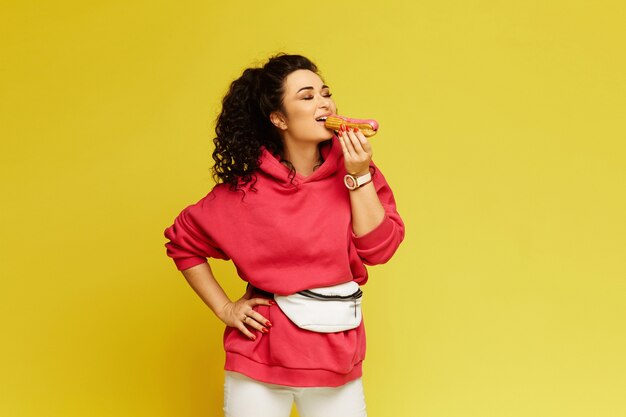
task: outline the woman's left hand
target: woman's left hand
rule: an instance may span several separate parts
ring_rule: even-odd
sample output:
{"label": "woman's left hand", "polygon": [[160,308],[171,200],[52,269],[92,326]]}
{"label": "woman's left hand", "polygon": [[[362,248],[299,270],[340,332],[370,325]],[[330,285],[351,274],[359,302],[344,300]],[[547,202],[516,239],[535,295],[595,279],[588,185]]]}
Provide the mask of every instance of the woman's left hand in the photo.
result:
{"label": "woman's left hand", "polygon": [[355,175],[363,175],[369,173],[369,164],[372,158],[372,147],[367,139],[360,130],[355,128],[356,132],[344,125],[343,124],[337,135],[343,150],[345,166],[348,173]]}

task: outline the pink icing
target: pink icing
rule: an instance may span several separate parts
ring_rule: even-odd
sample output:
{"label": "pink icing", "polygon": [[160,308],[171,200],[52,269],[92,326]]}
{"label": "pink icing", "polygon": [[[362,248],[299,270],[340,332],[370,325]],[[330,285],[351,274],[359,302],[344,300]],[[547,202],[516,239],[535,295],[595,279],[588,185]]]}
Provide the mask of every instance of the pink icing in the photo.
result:
{"label": "pink icing", "polygon": [[365,124],[369,124],[372,128],[372,130],[377,131],[379,127],[379,125],[377,121],[373,119],[362,119],[350,118],[334,114],[333,113],[332,117],[336,117],[346,121],[347,122],[352,123]]}

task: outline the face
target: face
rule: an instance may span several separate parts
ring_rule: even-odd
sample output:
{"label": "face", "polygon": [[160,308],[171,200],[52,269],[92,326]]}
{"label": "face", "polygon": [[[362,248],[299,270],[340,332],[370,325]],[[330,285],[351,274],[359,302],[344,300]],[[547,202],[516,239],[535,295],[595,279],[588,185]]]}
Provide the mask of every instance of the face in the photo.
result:
{"label": "face", "polygon": [[310,70],[297,70],[288,75],[284,82],[284,93],[283,100],[284,112],[274,112],[271,117],[273,123],[280,129],[284,140],[313,142],[317,143],[329,139],[333,136],[333,131],[325,127],[323,121],[315,120],[321,117],[336,113],[336,105],[332,99],[329,87],[325,85],[319,76]]}

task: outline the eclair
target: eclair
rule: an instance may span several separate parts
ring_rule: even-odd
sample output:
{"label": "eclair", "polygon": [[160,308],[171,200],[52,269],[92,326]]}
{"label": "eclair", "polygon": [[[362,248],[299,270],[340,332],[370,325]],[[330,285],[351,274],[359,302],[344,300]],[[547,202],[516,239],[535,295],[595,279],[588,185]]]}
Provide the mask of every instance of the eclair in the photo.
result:
{"label": "eclair", "polygon": [[338,131],[341,127],[341,125],[351,128],[357,128],[367,137],[374,136],[377,132],[379,125],[377,121],[372,119],[362,119],[350,118],[333,114],[327,117],[324,124],[326,128],[332,129]]}

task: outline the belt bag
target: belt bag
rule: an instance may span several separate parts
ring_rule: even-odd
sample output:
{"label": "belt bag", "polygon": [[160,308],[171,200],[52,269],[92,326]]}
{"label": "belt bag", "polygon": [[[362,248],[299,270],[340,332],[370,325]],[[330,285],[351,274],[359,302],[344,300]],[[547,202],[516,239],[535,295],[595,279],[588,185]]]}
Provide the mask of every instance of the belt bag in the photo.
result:
{"label": "belt bag", "polygon": [[328,333],[344,331],[358,327],[362,320],[361,303],[363,294],[356,282],[352,281],[342,284],[305,290],[289,295],[274,295],[274,299],[280,308],[289,319],[300,328],[317,332]]}

